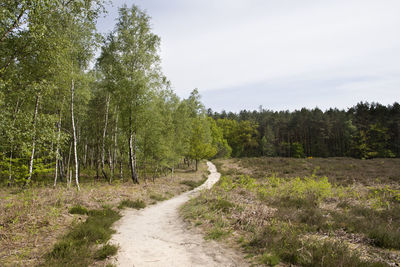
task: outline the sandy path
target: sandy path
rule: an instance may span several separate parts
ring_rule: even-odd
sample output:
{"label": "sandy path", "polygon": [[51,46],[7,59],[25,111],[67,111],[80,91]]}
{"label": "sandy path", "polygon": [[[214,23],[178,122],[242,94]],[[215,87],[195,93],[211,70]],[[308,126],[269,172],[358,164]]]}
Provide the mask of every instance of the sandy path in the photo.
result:
{"label": "sandy path", "polygon": [[149,207],[142,210],[127,209],[123,211],[123,216],[114,226],[117,232],[111,240],[112,243],[119,244],[120,248],[114,262],[117,266],[134,266],[138,267],[145,266],[183,266],[187,267],[192,266],[247,266],[240,255],[236,255],[233,251],[222,247],[214,241],[205,241],[202,235],[191,229],[187,229],[187,227],[179,216],[178,211],[179,207],[202,189],[209,188],[220,178],[220,174],[216,171],[216,167],[210,162],[207,163],[210,173],[208,179],[203,185],[193,190],[171,199]]}

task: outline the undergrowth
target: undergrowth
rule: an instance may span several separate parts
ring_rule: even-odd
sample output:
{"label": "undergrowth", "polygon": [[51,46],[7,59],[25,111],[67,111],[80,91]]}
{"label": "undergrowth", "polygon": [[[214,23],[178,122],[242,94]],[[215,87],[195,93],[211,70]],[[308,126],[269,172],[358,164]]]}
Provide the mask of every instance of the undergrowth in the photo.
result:
{"label": "undergrowth", "polygon": [[88,214],[88,210],[84,207],[80,205],[75,205],[77,206],[74,206],[69,209],[69,213],[72,214],[79,214],[81,215]]}
{"label": "undergrowth", "polygon": [[99,250],[97,252],[94,247],[98,244],[103,244],[107,242],[115,231],[111,229],[111,225],[121,217],[119,213],[109,208],[106,208],[102,210],[92,210],[88,211],[88,217],[86,221],[75,225],[69,231],[61,240],[56,243],[52,251],[45,256],[45,262],[39,266],[87,266],[92,263],[94,259],[103,259],[110,255],[115,254],[116,250],[115,246],[105,245]]}
{"label": "undergrowth", "polygon": [[137,200],[133,201],[129,199],[124,199],[126,200],[122,200],[118,206],[119,209],[122,209],[126,207],[138,209],[142,209],[146,207],[146,203],[142,200]]}

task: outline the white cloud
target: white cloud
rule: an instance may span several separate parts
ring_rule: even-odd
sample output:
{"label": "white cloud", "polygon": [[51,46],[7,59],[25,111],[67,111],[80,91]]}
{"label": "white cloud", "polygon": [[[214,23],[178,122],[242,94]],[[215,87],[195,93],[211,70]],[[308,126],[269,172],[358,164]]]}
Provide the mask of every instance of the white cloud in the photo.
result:
{"label": "white cloud", "polygon": [[[386,86],[379,87],[390,91],[395,98],[400,96],[394,89],[400,87],[399,79],[390,77],[400,77],[400,37],[398,33],[400,26],[400,0],[339,0],[333,1],[299,0],[190,0],[140,0],[134,2],[146,9],[152,18],[154,31],[162,37],[162,68],[179,95],[186,95],[194,88],[199,88],[201,92],[214,91],[219,89],[272,83],[278,86],[279,82],[290,80],[308,82],[312,91],[313,81],[329,81],[337,79],[341,80],[353,77],[374,77]],[[354,99],[360,97],[352,91],[368,87],[370,97],[379,97],[380,93],[376,91],[377,83],[349,83],[340,87],[330,88],[340,93],[342,89],[354,94]],[[310,100],[316,102],[321,101],[317,96]],[[332,101],[331,106],[337,105]]]}

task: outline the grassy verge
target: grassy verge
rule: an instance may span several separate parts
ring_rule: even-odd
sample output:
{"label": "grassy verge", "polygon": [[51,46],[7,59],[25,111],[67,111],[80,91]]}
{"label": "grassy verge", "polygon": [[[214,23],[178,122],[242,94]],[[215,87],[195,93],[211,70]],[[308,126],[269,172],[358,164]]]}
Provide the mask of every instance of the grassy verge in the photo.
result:
{"label": "grassy verge", "polygon": [[115,231],[111,229],[111,225],[121,217],[119,213],[109,208],[105,208],[101,210],[91,210],[88,212],[88,216],[85,222],[74,225],[71,229],[61,240],[56,243],[52,251],[45,256],[45,262],[39,265],[42,266],[87,266],[91,264],[96,260],[103,260],[112,255],[116,254],[117,250],[116,246],[106,243]]}
{"label": "grassy verge", "polygon": [[188,190],[191,190],[201,185],[207,180],[208,176],[209,175],[203,174],[202,179],[197,181],[189,180],[184,180],[180,182],[180,184],[185,185],[188,187]]}
{"label": "grassy verge", "polygon": [[[327,172],[332,178],[325,177],[318,167],[322,161],[327,170],[330,163],[334,167],[348,164],[347,159],[307,159],[309,173],[302,177],[271,175],[271,169],[278,170],[280,175],[303,166],[305,162],[294,159],[249,159],[216,161],[223,175],[212,191],[205,192],[185,205],[182,210],[184,218],[203,229],[207,238],[221,240],[241,247],[251,262],[255,264],[274,265],[278,264],[308,266],[387,266],[400,262],[399,240],[400,218],[400,191],[399,180],[383,176],[382,173],[396,175],[400,174],[400,167],[392,162],[386,165],[381,162],[377,167],[375,161],[351,161],[355,169],[360,169],[360,165],[367,169],[377,168],[372,172],[366,172],[357,180],[350,179],[354,169],[342,170],[336,175],[350,178],[340,179],[331,171]],[[285,161],[287,165],[281,165],[281,160]],[[384,168],[394,168],[389,171]]]}
{"label": "grassy verge", "polygon": [[[54,250],[54,245],[64,238],[66,234],[76,226],[85,222],[93,210],[104,210],[104,207],[112,207],[111,210],[118,212],[117,207],[130,206],[134,203],[142,205],[150,205],[162,200],[170,198],[188,190],[188,186],[181,184],[182,181],[188,180],[196,182],[202,180],[207,171],[207,165],[202,163],[198,172],[194,172],[189,169],[177,169],[173,177],[169,175],[155,179],[154,183],[149,180],[145,183],[142,179],[140,185],[133,185],[129,179],[124,181],[116,180],[111,185],[105,182],[99,181],[94,182],[93,177],[83,173],[81,178],[81,191],[77,192],[74,188],[68,189],[64,183],[60,183],[54,190],[49,179],[49,184],[34,184],[24,190],[17,188],[0,187],[0,266],[35,266],[49,260],[46,255]],[[100,252],[92,251],[90,259],[95,261],[99,265],[106,265],[101,260],[106,252],[112,249],[107,246]],[[97,249],[103,248],[99,245]]]}

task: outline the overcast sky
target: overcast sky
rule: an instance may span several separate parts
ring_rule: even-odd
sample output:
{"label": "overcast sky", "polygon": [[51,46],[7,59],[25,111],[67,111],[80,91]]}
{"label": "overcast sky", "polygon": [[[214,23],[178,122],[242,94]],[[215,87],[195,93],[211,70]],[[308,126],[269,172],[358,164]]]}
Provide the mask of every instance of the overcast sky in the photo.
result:
{"label": "overcast sky", "polygon": [[326,109],[332,107],[345,108],[350,107],[361,101],[378,102],[387,105],[400,100],[400,0],[249,0],[149,0],[127,1],[120,0],[107,7],[108,15],[98,21],[99,32],[108,32],[113,29],[118,13],[117,8],[125,3],[129,6],[135,4],[146,11],[152,18],[153,31],[161,37],[161,55],[163,72],[171,82],[174,90],[180,97],[187,97],[194,88],[198,88],[204,104],[216,111],[239,111],[243,109],[256,109],[260,106],[273,110],[293,110],[305,107]]}

